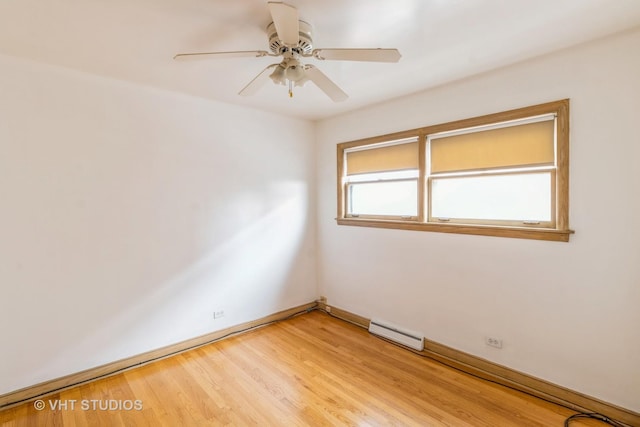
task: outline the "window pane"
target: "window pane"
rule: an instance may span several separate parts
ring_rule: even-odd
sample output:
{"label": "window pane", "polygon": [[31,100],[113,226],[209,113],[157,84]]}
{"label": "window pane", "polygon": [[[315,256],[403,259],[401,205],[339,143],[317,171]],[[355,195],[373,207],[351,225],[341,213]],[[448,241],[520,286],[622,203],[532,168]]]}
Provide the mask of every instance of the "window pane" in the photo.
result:
{"label": "window pane", "polygon": [[551,172],[518,174],[432,179],[432,217],[439,218],[493,220],[538,221],[551,221]]}
{"label": "window pane", "polygon": [[380,182],[368,183],[354,183],[349,185],[349,214],[364,215],[417,216],[417,180],[408,180],[406,181]]}

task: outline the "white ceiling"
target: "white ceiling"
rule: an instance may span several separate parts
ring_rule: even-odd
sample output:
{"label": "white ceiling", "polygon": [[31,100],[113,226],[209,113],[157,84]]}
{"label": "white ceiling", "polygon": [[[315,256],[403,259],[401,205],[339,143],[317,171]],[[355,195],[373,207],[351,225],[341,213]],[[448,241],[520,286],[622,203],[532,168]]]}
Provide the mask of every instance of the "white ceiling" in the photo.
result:
{"label": "white ceiling", "polygon": [[172,61],[173,55],[180,52],[227,50],[268,50],[266,30],[271,18],[264,0],[1,0],[0,5],[0,53],[217,100],[309,119],[318,119],[411,93],[628,29],[640,26],[640,0],[286,0],[299,9],[300,18],[314,26],[314,48],[375,47],[398,48],[403,56],[397,64],[306,60],[319,68],[351,96],[346,102],[334,103],[311,84],[295,89],[293,98],[289,99],[286,88],[268,82],[254,97],[242,97],[236,94],[267,65],[279,61],[275,58],[243,58],[182,62]]}

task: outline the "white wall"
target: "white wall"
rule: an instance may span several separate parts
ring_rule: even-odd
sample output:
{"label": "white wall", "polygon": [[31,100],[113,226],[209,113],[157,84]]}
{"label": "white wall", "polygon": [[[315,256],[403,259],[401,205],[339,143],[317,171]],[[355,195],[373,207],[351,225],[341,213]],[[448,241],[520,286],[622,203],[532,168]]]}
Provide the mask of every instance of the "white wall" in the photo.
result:
{"label": "white wall", "polygon": [[[369,317],[377,317],[423,332],[427,338],[635,411],[640,411],[640,244],[640,166],[640,141],[638,129],[640,114],[640,30],[568,50],[318,123],[318,221],[319,291],[333,305]],[[576,231],[569,243],[548,242],[491,237],[337,226],[334,220],[336,213],[336,143],[532,105],[565,98],[571,98],[570,226]],[[484,345],[485,334],[504,339],[504,349],[498,350]]]}
{"label": "white wall", "polygon": [[[315,248],[314,129],[313,123],[179,95],[0,56],[0,337],[0,394],[191,338],[314,300],[316,296]],[[225,310],[226,317],[213,321],[213,310]]]}

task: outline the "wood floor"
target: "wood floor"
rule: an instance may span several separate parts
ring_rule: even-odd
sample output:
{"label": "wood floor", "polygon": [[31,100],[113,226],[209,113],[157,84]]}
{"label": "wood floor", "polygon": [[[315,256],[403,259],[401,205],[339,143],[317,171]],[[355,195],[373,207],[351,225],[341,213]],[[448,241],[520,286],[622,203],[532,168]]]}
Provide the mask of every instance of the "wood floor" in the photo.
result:
{"label": "wood floor", "polygon": [[[33,401],[0,412],[0,426],[116,426],[201,426],[205,425],[314,426],[370,425],[419,426],[519,426],[562,427],[566,417],[572,414],[570,410],[459,372],[372,336],[365,330],[320,312],[312,312],[112,376],[42,398],[44,409],[37,411]],[[603,425],[595,420],[571,422],[571,427]],[[53,404],[67,406],[53,410]]]}

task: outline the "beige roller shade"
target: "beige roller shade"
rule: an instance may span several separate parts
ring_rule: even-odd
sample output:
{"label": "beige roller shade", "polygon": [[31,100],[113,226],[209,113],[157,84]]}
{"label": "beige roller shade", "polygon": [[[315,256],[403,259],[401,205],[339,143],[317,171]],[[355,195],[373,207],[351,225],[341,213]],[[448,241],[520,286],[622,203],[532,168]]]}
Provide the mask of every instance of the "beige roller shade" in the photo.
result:
{"label": "beige roller shade", "polygon": [[431,172],[435,173],[521,166],[528,165],[554,165],[554,120],[546,120],[532,123],[432,139],[430,144],[431,148]]}
{"label": "beige roller shade", "polygon": [[366,173],[394,171],[413,169],[418,169],[418,142],[411,142],[382,147],[349,152],[347,154],[347,175],[352,175]]}

